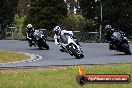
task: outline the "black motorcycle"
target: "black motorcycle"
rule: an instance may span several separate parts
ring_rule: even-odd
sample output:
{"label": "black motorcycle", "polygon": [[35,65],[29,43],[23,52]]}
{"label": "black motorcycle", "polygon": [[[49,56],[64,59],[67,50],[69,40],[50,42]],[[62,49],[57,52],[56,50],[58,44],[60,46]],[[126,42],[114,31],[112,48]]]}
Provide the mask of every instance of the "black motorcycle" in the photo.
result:
{"label": "black motorcycle", "polygon": [[49,47],[47,43],[46,42],[46,38],[42,31],[38,30],[35,30],[34,34],[33,32],[33,39],[34,45],[36,45],[41,49],[45,49],[49,50]]}
{"label": "black motorcycle", "polygon": [[119,32],[114,32],[111,37],[113,39],[112,44],[113,42],[113,46],[116,51],[123,52],[128,55],[131,55],[130,47],[129,46],[127,38],[125,37],[123,33]]}

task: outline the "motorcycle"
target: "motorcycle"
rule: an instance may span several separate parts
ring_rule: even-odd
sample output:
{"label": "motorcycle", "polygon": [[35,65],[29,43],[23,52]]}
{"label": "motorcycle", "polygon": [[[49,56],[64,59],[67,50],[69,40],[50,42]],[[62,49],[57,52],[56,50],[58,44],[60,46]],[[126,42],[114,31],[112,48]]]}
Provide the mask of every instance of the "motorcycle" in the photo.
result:
{"label": "motorcycle", "polygon": [[63,43],[61,43],[62,48],[68,53],[72,56],[74,55],[77,59],[83,58],[84,57],[83,52],[81,46],[76,43],[75,40],[74,38],[73,40],[73,38],[70,34],[66,33],[62,36],[64,37],[61,37],[61,40],[63,40]]}
{"label": "motorcycle", "polygon": [[47,43],[46,42],[46,38],[43,33],[43,32],[39,30],[35,30],[35,32],[33,34],[33,39],[34,45],[36,45],[41,49],[45,49],[49,50],[49,47]]}
{"label": "motorcycle", "polygon": [[124,36],[123,33],[118,32],[114,32],[111,37],[113,40],[113,47],[117,50],[115,51],[124,52],[126,54],[131,55],[130,47],[129,46],[128,42],[127,37]]}

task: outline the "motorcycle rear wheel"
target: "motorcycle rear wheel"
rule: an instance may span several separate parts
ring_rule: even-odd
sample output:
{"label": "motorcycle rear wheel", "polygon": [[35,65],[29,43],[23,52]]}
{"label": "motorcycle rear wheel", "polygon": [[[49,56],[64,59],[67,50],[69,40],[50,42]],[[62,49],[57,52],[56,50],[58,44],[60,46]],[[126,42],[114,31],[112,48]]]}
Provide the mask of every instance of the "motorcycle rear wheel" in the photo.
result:
{"label": "motorcycle rear wheel", "polygon": [[43,43],[42,47],[45,48],[47,49],[45,50],[49,50],[49,47],[46,42],[43,42]]}

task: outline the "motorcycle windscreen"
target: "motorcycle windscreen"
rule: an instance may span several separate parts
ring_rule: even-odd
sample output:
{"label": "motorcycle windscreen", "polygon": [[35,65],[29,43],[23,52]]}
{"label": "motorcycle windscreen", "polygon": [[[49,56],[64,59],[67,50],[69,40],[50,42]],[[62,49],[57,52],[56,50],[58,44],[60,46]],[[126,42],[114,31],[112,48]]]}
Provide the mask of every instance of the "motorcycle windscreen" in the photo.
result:
{"label": "motorcycle windscreen", "polygon": [[113,35],[112,35],[115,40],[122,41],[121,36],[122,35],[118,32],[114,32]]}
{"label": "motorcycle windscreen", "polygon": [[35,31],[34,33],[34,37],[35,36],[41,37],[41,32],[39,31]]}
{"label": "motorcycle windscreen", "polygon": [[63,34],[65,35],[61,35],[61,37],[60,37],[62,42],[65,44],[68,44],[68,36],[70,35],[67,34]]}

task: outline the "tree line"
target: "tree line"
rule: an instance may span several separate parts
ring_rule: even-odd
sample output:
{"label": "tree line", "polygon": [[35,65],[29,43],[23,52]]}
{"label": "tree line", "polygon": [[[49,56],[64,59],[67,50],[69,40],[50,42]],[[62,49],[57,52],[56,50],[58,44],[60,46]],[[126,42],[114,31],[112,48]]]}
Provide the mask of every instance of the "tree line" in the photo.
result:
{"label": "tree line", "polygon": [[[64,28],[66,28],[69,30],[91,31],[96,31],[93,29],[99,29],[99,25],[102,24],[104,29],[104,25],[111,24],[115,29],[120,30],[121,30],[129,34],[130,36],[132,33],[132,1],[130,0],[78,0],[78,2],[74,2],[74,0],[72,0],[71,9],[70,11],[73,10],[73,7],[77,8],[78,13],[76,15],[72,13],[68,13],[68,3],[63,0],[28,0],[28,1],[25,5],[28,3],[28,7],[24,6],[22,7],[26,10],[23,11],[27,11],[26,14],[25,22],[23,27],[24,27],[29,23],[34,24],[32,25],[36,28],[44,28],[50,30],[52,30],[54,26],[59,25],[60,25]],[[5,27],[10,24],[13,23],[15,14],[19,12],[19,13],[22,12],[18,10],[18,5],[20,0],[0,0],[0,25],[5,25],[1,27]],[[101,4],[102,6],[102,22],[101,19]],[[27,10],[26,8],[28,8],[28,12]],[[25,3],[26,0],[24,0]]]}
{"label": "tree line", "polygon": [[[71,10],[69,11],[73,10],[73,7],[76,7],[79,14],[77,14],[77,15],[81,15],[86,19],[82,21],[84,22],[79,22],[80,23],[84,23],[84,25],[81,24],[81,25],[77,23],[77,26],[78,28],[72,28],[75,30],[79,28],[83,28],[79,30],[84,31],[82,30],[89,31],[95,31],[95,29],[99,29],[99,25],[102,24],[104,29],[105,24],[106,25],[109,24],[113,26],[116,30],[121,30],[129,34],[131,34],[132,32],[132,1],[130,0],[78,0],[78,2],[73,2],[76,0],[72,0],[71,3]],[[26,23],[31,22],[36,26],[34,27],[45,28],[51,30],[55,25],[60,24],[64,25],[68,19],[70,19],[74,15],[68,14],[67,15],[68,9],[67,11],[68,5],[68,3],[63,0],[30,0],[30,8]],[[74,27],[75,27],[75,22],[74,18],[78,19],[81,21],[80,18],[76,17],[76,15],[73,18],[73,22],[70,23],[74,25]],[[102,22],[101,19],[101,4],[102,6]],[[69,26],[68,24],[64,27],[67,28],[66,26]],[[69,2],[71,0],[65,0]],[[78,8],[79,7],[81,8]],[[80,26],[82,27],[79,27]]]}
{"label": "tree line", "polygon": [[[80,4],[82,11],[82,15],[88,19],[94,19],[96,16],[97,18],[98,23],[103,25],[104,26],[108,24],[112,25],[116,30],[121,30],[129,34],[131,34],[132,32],[132,8],[131,10],[132,6],[132,0],[81,0],[80,3]],[[102,23],[101,20],[101,4],[102,6]]]}
{"label": "tree line", "polygon": [[18,0],[0,0],[0,39],[4,38],[5,36],[5,29],[13,23],[15,14],[16,14],[18,4]]}

